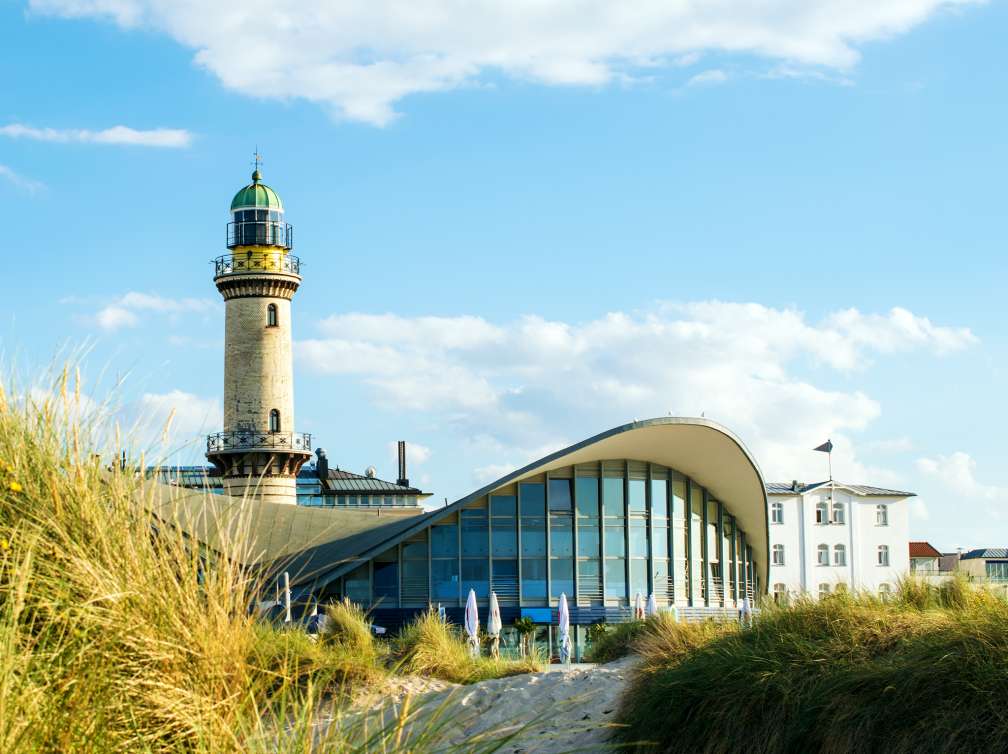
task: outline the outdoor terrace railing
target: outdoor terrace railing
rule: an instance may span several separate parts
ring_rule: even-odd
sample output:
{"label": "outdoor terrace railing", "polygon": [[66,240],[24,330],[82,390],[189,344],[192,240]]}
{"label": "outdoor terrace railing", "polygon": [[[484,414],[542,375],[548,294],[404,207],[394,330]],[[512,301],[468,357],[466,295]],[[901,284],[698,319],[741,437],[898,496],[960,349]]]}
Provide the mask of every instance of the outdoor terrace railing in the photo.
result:
{"label": "outdoor terrace railing", "polygon": [[216,453],[237,452],[255,450],[290,450],[306,452],[311,452],[311,435],[306,433],[284,432],[263,432],[233,431],[212,434],[207,437],[207,453]]}
{"label": "outdoor terrace railing", "polygon": [[215,268],[215,277],[230,275],[240,275],[270,273],[284,273],[300,276],[300,259],[292,254],[282,252],[267,253],[231,254],[220,256],[214,260]]}

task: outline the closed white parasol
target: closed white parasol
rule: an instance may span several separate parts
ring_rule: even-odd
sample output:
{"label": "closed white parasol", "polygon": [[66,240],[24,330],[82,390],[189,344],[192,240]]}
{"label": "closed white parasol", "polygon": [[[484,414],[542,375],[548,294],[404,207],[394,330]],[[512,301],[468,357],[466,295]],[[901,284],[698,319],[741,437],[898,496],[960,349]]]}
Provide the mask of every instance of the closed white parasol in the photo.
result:
{"label": "closed white parasol", "polygon": [[479,622],[475,591],[470,588],[465,610],[465,621],[464,626],[470,646],[472,655],[475,657],[479,655]]}
{"label": "closed white parasol", "polygon": [[569,663],[571,658],[570,617],[566,594],[562,593],[559,600],[558,615],[559,653],[561,663]]}

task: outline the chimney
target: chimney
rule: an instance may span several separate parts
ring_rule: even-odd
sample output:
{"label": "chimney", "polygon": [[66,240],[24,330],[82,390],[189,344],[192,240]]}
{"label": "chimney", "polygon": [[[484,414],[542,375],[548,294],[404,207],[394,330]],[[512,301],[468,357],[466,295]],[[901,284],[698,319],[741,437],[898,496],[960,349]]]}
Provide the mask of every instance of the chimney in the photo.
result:
{"label": "chimney", "polygon": [[410,486],[406,468],[406,442],[400,440],[398,443],[398,474],[397,485],[404,487],[408,487]]}
{"label": "chimney", "polygon": [[315,464],[317,477],[321,480],[328,480],[329,474],[328,460],[325,451],[321,448],[317,448],[316,453],[317,459]]}

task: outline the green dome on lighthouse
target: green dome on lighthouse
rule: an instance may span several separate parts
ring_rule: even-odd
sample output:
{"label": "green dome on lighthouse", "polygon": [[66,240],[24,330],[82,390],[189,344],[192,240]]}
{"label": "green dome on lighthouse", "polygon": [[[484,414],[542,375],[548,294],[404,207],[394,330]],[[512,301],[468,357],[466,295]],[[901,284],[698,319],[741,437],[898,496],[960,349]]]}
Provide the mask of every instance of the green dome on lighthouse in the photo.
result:
{"label": "green dome on lighthouse", "polygon": [[265,209],[283,212],[284,208],[280,198],[273,189],[261,182],[261,173],[257,168],[252,175],[252,183],[239,190],[234,197],[230,206],[231,211],[242,209]]}

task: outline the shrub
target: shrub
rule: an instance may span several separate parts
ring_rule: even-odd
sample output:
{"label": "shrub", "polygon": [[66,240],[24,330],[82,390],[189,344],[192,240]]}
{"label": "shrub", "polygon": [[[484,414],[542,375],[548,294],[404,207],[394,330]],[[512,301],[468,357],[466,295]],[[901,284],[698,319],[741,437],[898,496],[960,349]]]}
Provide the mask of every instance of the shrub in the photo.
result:
{"label": "shrub", "polygon": [[[743,749],[765,752],[919,751],[1008,750],[1008,723],[999,708],[1008,691],[1008,605],[982,592],[963,592],[961,586],[932,592],[913,587],[886,604],[871,596],[839,595],[817,601],[799,598],[790,607],[766,607],[748,631],[731,627],[686,629],[697,634],[679,636],[674,625],[662,627],[639,644],[644,660],[620,705],[621,738],[640,751],[725,752]],[[926,607],[945,599],[948,606]]]}

